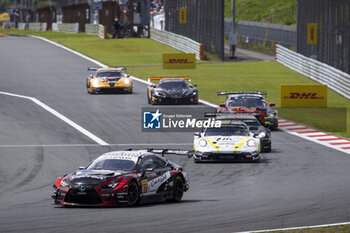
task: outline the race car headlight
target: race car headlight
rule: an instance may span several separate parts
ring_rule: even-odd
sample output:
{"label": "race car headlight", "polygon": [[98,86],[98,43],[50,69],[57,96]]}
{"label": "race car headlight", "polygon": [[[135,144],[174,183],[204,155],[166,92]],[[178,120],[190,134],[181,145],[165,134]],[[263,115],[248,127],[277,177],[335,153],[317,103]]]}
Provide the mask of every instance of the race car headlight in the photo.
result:
{"label": "race car headlight", "polygon": [[193,96],[197,95],[197,92],[193,92],[192,94]]}
{"label": "race car headlight", "polygon": [[207,141],[205,139],[201,139],[199,142],[199,145],[202,147],[206,147],[207,145]]}
{"label": "race car headlight", "polygon": [[98,86],[99,84],[99,80],[98,79],[94,79],[93,82],[93,86]]}
{"label": "race car headlight", "polygon": [[117,182],[113,181],[108,184],[107,185],[108,188],[113,188],[113,189],[118,186],[120,182]]}
{"label": "race car headlight", "polygon": [[59,189],[64,190],[68,190],[69,188],[69,186],[68,179],[66,178],[62,180],[60,184]]}
{"label": "race car headlight", "polygon": [[125,79],[124,81],[124,85],[125,83],[126,85],[130,84],[130,80],[129,79]]}
{"label": "race car headlight", "polygon": [[157,90],[154,94],[158,96],[164,96],[164,93],[162,93],[158,91]]}
{"label": "race car headlight", "polygon": [[119,184],[120,183],[119,179],[117,182],[117,179],[115,179],[113,180],[101,188],[104,189],[112,189],[116,188]]}
{"label": "race car headlight", "polygon": [[261,132],[258,136],[260,138],[262,138],[266,136],[266,133],[265,132]]}
{"label": "race car headlight", "polygon": [[251,139],[250,138],[247,142],[247,146],[251,147],[255,146],[255,141]]}

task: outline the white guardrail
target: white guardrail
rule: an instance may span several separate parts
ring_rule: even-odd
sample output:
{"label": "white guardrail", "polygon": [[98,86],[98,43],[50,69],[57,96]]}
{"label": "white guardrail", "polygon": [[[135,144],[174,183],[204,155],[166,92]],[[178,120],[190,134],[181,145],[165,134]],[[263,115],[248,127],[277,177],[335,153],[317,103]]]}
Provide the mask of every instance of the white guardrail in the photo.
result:
{"label": "white guardrail", "polygon": [[18,28],[19,30],[23,30],[27,29],[35,31],[46,31],[47,29],[47,24],[46,22],[44,23],[18,23]]}
{"label": "white guardrail", "polygon": [[332,90],[349,99],[350,99],[350,75],[335,68],[324,63],[322,63],[314,59],[306,57],[302,55],[288,49],[280,45],[276,45],[276,61],[286,66],[291,69],[296,71],[306,76],[315,81],[328,86]]}
{"label": "white guardrail", "polygon": [[106,39],[107,36],[106,27],[100,24],[85,24],[85,33],[88,34],[93,35],[97,35],[102,38],[105,39]]}
{"label": "white guardrail", "polygon": [[150,38],[154,40],[163,44],[167,45],[184,52],[187,53],[195,53],[196,55],[196,59],[199,60],[203,60],[204,58],[204,53],[202,44],[199,43],[189,38],[173,33],[166,31],[159,30],[151,27],[151,29]]}
{"label": "white guardrail", "polygon": [[74,33],[78,33],[79,31],[79,23],[53,23],[52,26],[52,31],[61,32]]}
{"label": "white guardrail", "polygon": [[47,23],[45,22],[43,23],[29,23],[29,30],[40,31],[46,31],[47,29]]}

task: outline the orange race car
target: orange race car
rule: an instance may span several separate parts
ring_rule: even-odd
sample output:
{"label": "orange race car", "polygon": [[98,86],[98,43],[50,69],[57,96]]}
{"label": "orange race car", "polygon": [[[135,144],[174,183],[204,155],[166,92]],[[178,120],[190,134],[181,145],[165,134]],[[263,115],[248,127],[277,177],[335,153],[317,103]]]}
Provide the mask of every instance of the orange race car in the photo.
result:
{"label": "orange race car", "polygon": [[110,67],[108,68],[88,68],[88,71],[95,71],[94,75],[89,75],[86,82],[87,87],[87,91],[89,94],[102,93],[118,93],[122,92],[131,94],[133,90],[133,81],[130,77],[130,75],[123,72],[127,68],[121,67]]}
{"label": "orange race car", "polygon": [[190,84],[190,77],[152,77],[148,79],[148,82],[159,80],[159,83],[153,83],[147,86],[147,92],[148,104],[159,104],[163,103],[168,104],[178,104],[182,103],[197,104],[199,99],[198,94],[198,90],[195,85]]}

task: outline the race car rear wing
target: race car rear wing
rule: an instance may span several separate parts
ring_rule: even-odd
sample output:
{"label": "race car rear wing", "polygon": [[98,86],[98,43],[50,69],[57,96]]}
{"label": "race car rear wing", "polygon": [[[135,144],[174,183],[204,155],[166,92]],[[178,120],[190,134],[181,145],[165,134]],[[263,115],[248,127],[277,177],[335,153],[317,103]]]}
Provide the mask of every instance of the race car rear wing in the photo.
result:
{"label": "race car rear wing", "polygon": [[163,158],[165,154],[173,154],[178,155],[191,157],[193,155],[193,151],[182,150],[176,149],[147,149],[148,152],[151,152],[157,154],[161,154]]}
{"label": "race car rear wing", "polygon": [[267,92],[265,91],[255,91],[239,92],[229,92],[225,91],[223,92],[217,92],[216,95],[219,96],[224,95],[228,96],[226,95],[237,94],[252,94],[265,95],[263,96],[267,97]]}
{"label": "race car rear wing", "polygon": [[152,77],[148,78],[148,82],[151,83],[152,81],[159,80],[157,81],[164,79],[183,79],[188,81],[191,82],[191,78],[187,76],[177,76],[173,77]]}
{"label": "race car rear wing", "polygon": [[[89,67],[88,66],[88,71],[97,71],[99,69],[103,69],[103,68]],[[126,71],[126,67],[107,67],[109,68],[113,68],[122,70]]]}
{"label": "race car rear wing", "polygon": [[235,117],[244,116],[250,115],[252,116],[256,116],[260,115],[260,113],[250,112],[243,111],[239,111],[237,112],[226,112],[222,113],[214,112],[206,112],[204,113],[204,117],[210,117],[208,118],[215,117],[213,118],[220,116],[228,116],[226,117],[233,116],[237,116]]}

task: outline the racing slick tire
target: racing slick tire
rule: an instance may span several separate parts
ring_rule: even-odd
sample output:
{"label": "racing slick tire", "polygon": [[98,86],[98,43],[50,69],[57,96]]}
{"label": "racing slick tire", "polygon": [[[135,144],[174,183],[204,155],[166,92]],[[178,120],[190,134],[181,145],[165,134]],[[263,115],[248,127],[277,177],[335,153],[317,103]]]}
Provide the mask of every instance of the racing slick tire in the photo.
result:
{"label": "racing slick tire", "polygon": [[262,152],[266,152],[267,153],[272,152],[270,151],[272,150],[270,146],[269,148],[263,149]]}
{"label": "racing slick tire", "polygon": [[127,201],[127,205],[130,206],[136,206],[138,204],[139,200],[139,188],[135,182],[133,181],[131,181],[128,187]]}
{"label": "racing slick tire", "polygon": [[89,91],[89,85],[88,80],[87,78],[86,83],[87,93],[90,94],[92,93]]}
{"label": "racing slick tire", "polygon": [[147,94],[148,105],[149,104],[151,104],[151,101],[149,95]]}
{"label": "racing slick tire", "polygon": [[174,180],[173,189],[173,195],[171,200],[175,202],[177,202],[181,201],[182,198],[184,193],[184,182],[182,177],[178,175],[177,175]]}

